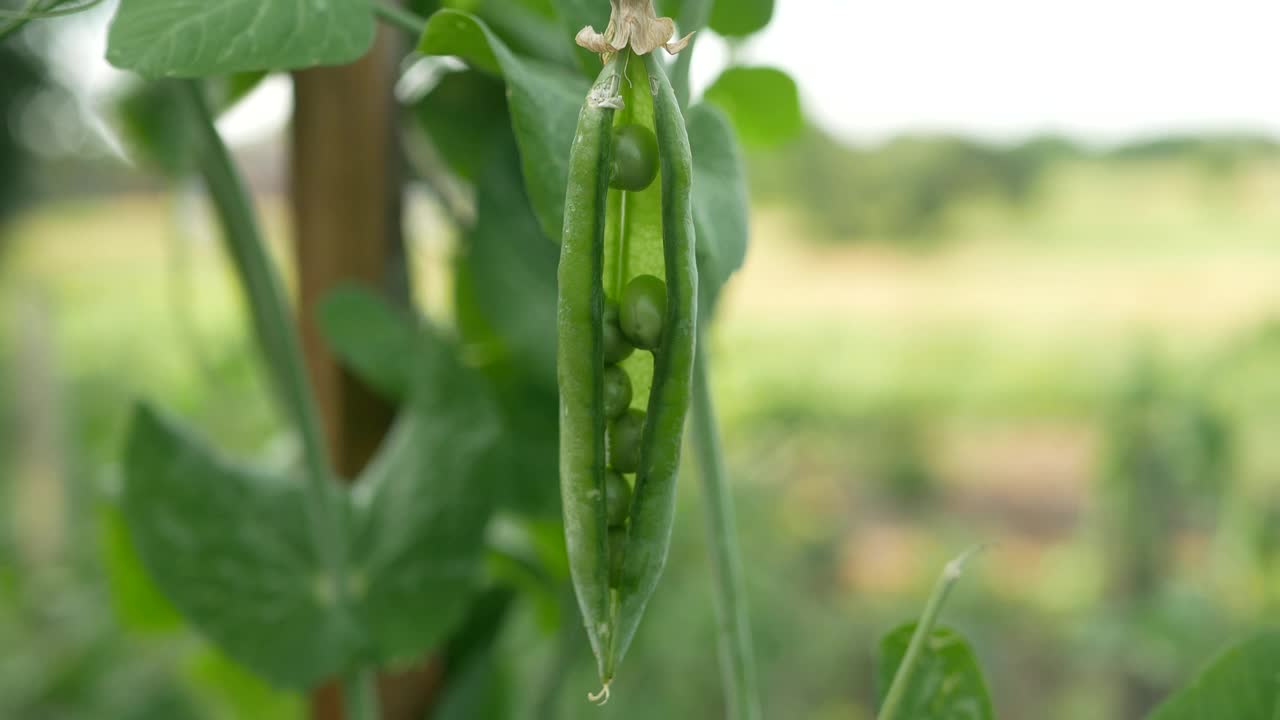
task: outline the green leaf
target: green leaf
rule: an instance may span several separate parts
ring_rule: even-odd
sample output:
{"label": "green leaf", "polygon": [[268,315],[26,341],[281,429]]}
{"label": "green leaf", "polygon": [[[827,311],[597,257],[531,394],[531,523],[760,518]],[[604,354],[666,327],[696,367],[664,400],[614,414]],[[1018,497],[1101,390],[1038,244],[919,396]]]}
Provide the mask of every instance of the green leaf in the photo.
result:
{"label": "green leaf", "polygon": [[491,451],[497,436],[497,417],[480,377],[458,363],[452,344],[426,335],[415,353],[416,376],[411,399],[376,458],[363,474],[354,499],[357,515],[351,556],[357,573],[351,584],[362,598],[361,617],[378,660],[389,661],[420,652],[438,643],[465,611],[484,549],[484,531],[496,501],[493,479],[485,475],[480,460]]}
{"label": "green leaf", "polygon": [[477,183],[477,220],[459,256],[458,308],[470,317],[459,323],[469,342],[484,347],[485,371],[495,389],[503,416],[504,440],[498,453],[488,459],[502,479],[504,506],[520,513],[547,517],[558,516],[558,396],[555,367],[558,246],[544,238],[520,179],[518,154],[509,132],[504,139],[495,143],[494,156]]}
{"label": "green leaf", "polygon": [[[930,634],[924,646],[898,716],[912,720],[990,720],[994,715],[989,694],[981,669],[972,648],[959,632],[939,626]],[[878,696],[882,702],[905,655],[916,627],[916,623],[908,623],[890,632],[881,642],[878,666]]]}
{"label": "green leaf", "polygon": [[710,27],[719,34],[730,37],[745,37],[763,29],[771,21],[774,9],[774,0],[718,0],[713,4],[710,20]]}
{"label": "green leaf", "polygon": [[414,115],[431,140],[433,145],[456,175],[474,182],[491,157],[496,142],[510,135],[505,89],[502,82],[480,72],[465,70],[446,74],[429,93],[416,104]]}
{"label": "green leaf", "polygon": [[[181,87],[174,81],[143,81],[126,91],[116,102],[116,113],[122,135],[140,162],[172,178],[185,176],[195,171],[198,136],[193,124],[196,120],[183,96]],[[248,72],[212,79],[206,83],[213,98],[213,105],[221,110],[228,109],[253,90],[265,76],[265,72]]]}
{"label": "green leaf", "polygon": [[705,99],[721,108],[728,116],[742,141],[747,145],[757,147],[768,147],[796,138],[804,129],[804,121],[801,110],[797,85],[793,79],[782,70],[766,67],[732,67],[723,72],[705,93]]}
{"label": "green leaf", "polygon": [[193,657],[187,671],[190,684],[202,700],[201,706],[210,709],[217,708],[212,717],[239,718],[302,718],[306,700],[305,696],[272,688],[261,679],[228,659],[214,648],[205,648]]}
{"label": "green leaf", "polygon": [[[567,37],[574,38],[584,27],[591,26],[601,33],[605,30],[610,20],[611,9],[609,4],[595,0],[554,0],[554,4]],[[584,48],[578,47],[575,40],[574,44],[581,69],[593,77],[598,73],[601,63],[599,56]]]}
{"label": "green leaf", "polygon": [[408,312],[399,310],[371,292],[356,286],[344,286],[331,291],[323,300],[318,311],[318,327],[336,356],[362,380],[387,399],[395,401],[408,397],[419,358],[416,353],[418,338],[414,321]]}
{"label": "green leaf", "polygon": [[590,80],[555,65],[519,57],[514,53],[478,18],[459,11],[443,10],[432,16],[419,46],[420,51],[429,55],[454,55],[462,58],[478,69],[503,76],[506,81],[512,124],[519,146],[526,186],[540,225],[549,238],[560,238],[563,219],[565,187],[567,183],[569,150],[576,132],[578,114],[589,88]]}
{"label": "green leaf", "polygon": [[704,103],[690,107],[686,115],[694,163],[694,216],[696,229],[699,273],[700,310],[704,316],[710,316],[722,288],[745,261],[749,236],[748,198],[744,163],[730,126],[720,111]]}
{"label": "green leaf", "polygon": [[477,188],[477,222],[467,237],[466,260],[474,286],[476,307],[492,326],[510,351],[521,359],[521,363],[532,375],[554,381],[556,364],[556,308],[559,247],[544,236],[530,207],[530,201],[519,179],[518,159],[513,147],[500,151],[481,178]]}
{"label": "green leaf", "polygon": [[254,0],[122,0],[109,32],[107,58],[113,65],[153,77],[197,77],[253,70],[281,70],[350,63],[362,56],[373,43],[375,24],[368,0],[316,0],[293,2]]}
{"label": "green leaf", "polygon": [[116,112],[122,137],[131,149],[133,156],[143,165],[154,169],[171,178],[182,177],[194,171],[196,157],[195,144],[197,137],[192,125],[195,120],[183,98],[180,88],[170,81],[145,82],[126,92],[118,102]]}
{"label": "green leaf", "polygon": [[100,545],[103,553],[103,563],[108,575],[115,614],[123,626],[135,631],[161,633],[182,628],[182,620],[173,606],[160,592],[147,574],[136,551],[123,515],[118,507],[105,507],[100,514]]}
{"label": "green leaf", "polygon": [[1152,720],[1276,720],[1280,715],[1280,631],[1267,631],[1230,648],[1217,657],[1191,684],[1176,693],[1159,706],[1148,718]]}
{"label": "green leaf", "polygon": [[299,483],[269,477],[231,464],[170,420],[144,405],[135,411],[125,456],[124,514],[138,553],[159,588],[189,621],[234,659],[277,685],[306,688],[341,670],[350,654],[349,626],[336,606],[335,581],[321,565],[305,514],[306,502]]}
{"label": "green leaf", "polygon": [[525,0],[449,0],[444,6],[474,14],[492,29],[512,51],[525,56],[541,59],[559,65],[576,69],[578,61],[574,53],[576,30],[566,33],[548,3]]}

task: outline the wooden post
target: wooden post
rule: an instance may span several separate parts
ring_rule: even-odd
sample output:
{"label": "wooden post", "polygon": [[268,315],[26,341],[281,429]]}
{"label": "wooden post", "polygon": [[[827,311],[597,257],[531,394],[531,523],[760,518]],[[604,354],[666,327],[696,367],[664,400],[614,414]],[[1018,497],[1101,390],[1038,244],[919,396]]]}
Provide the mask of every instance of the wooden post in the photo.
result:
{"label": "wooden post", "polygon": [[[317,398],[335,469],[347,480],[354,479],[377,450],[393,418],[393,409],[339,365],[320,337],[315,319],[318,303],[336,286],[354,282],[382,292],[396,303],[409,302],[402,227],[402,172],[397,136],[397,116],[393,88],[404,44],[396,32],[382,27],[375,48],[359,62],[345,67],[313,69],[294,73],[295,108],[292,131],[291,198],[299,288],[299,320],[308,372]],[[440,688],[441,668],[437,659],[427,659],[416,667],[378,679],[385,720],[419,720],[428,712]],[[318,720],[343,720],[340,688],[330,683],[312,694],[312,717]]]}

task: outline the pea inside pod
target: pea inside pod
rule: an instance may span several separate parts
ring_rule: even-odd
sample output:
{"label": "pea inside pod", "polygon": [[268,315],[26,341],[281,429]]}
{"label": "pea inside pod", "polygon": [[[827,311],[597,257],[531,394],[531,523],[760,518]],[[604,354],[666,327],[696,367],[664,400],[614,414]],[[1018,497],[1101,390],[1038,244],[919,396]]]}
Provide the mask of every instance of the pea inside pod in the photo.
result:
{"label": "pea inside pod", "polygon": [[674,515],[675,483],[692,383],[697,289],[691,202],[692,161],[684,122],[662,65],[651,56],[640,57],[627,50],[613,56],[591,90],[581,114],[571,156],[559,274],[558,327],[558,368],[561,402],[561,488],[571,574],[604,689],[605,697],[665,565]]}

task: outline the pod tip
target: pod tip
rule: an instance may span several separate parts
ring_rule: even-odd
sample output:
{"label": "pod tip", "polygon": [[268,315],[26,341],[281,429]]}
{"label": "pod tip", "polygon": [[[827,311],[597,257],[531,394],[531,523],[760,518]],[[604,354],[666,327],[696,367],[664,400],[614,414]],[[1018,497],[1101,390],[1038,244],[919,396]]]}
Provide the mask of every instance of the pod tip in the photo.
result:
{"label": "pod tip", "polygon": [[595,693],[589,693],[588,696],[589,701],[599,706],[603,706],[608,703],[610,696],[610,682],[605,682],[599,692]]}

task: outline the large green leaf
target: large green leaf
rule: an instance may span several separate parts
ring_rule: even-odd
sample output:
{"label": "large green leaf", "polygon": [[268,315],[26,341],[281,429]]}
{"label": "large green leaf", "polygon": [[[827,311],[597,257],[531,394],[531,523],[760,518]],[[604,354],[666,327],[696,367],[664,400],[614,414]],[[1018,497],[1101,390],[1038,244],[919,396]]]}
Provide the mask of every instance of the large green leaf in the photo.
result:
{"label": "large green leaf", "polygon": [[125,456],[124,514],[139,555],[160,589],[188,620],[236,660],[276,684],[304,688],[343,669],[351,650],[350,626],[336,604],[335,582],[321,563],[305,514],[306,504],[300,484],[235,466],[149,407],[143,405],[135,412]]}
{"label": "large green leaf", "polygon": [[774,9],[774,0],[718,0],[713,4],[709,26],[719,34],[732,37],[744,37],[763,29],[771,21]]}
{"label": "large green leaf", "polygon": [[368,0],[320,0],[289,2],[274,0],[122,0],[109,33],[107,59],[116,66],[154,77],[196,77],[252,70],[279,70],[348,63],[361,57],[373,43],[375,24]]}
{"label": "large green leaf", "polygon": [[1275,720],[1280,717],[1280,631],[1270,631],[1258,635],[1227,650],[1210,663],[1191,684],[1176,693],[1163,703],[1149,716],[1149,720]]}
{"label": "large green leaf", "polygon": [[[503,439],[482,456],[476,471],[486,479],[501,508],[544,518],[559,512],[557,438],[558,402],[553,367],[542,374],[534,373],[520,354],[512,354],[502,339],[478,338],[476,332],[492,333],[487,319],[480,317],[470,288],[469,253],[464,253],[459,270],[458,295],[460,328],[468,345],[478,349],[488,396],[495,397]],[[428,356],[417,344],[423,341],[413,320],[365,290],[351,288],[336,290],[322,303],[320,328],[331,348],[346,366],[392,401],[408,399],[415,367]],[[507,296],[506,285],[492,286],[485,294],[499,298],[507,297],[519,300],[486,305],[513,316],[508,322],[518,325],[518,318],[530,309],[526,302],[554,305],[555,289],[552,281],[549,301],[519,294]],[[545,240],[537,230],[525,200],[521,206],[504,208],[509,213],[523,213],[534,234],[523,242],[530,247],[556,256],[555,246]],[[484,275],[492,282],[505,283],[501,266],[486,261],[483,268],[498,272]],[[555,346],[553,328],[541,341]],[[494,251],[504,264],[500,238]],[[520,265],[518,255],[510,259]],[[475,323],[484,323],[483,331]]]}
{"label": "large green leaf", "polygon": [[[988,690],[981,670],[971,646],[957,631],[940,627],[933,630],[924,645],[897,716],[914,720],[992,720],[993,712]],[[882,702],[905,655],[916,627],[916,623],[908,623],[890,632],[881,642],[878,664],[878,696]]]}
{"label": "large green leaf", "polygon": [[576,130],[578,114],[591,82],[582,76],[555,65],[520,57],[514,53],[478,18],[460,11],[442,10],[431,17],[419,47],[424,54],[459,56],[478,69],[503,76],[506,81],[512,124],[519,146],[527,190],[543,232],[550,238],[560,238],[564,209],[564,198],[567,181],[569,152]]}
{"label": "large green leaf", "polygon": [[710,314],[724,285],[745,261],[749,235],[748,198],[744,163],[730,126],[720,111],[704,103],[691,107],[686,115],[694,163],[694,216],[696,229],[699,273],[700,309],[705,316]]}
{"label": "large green leaf", "polygon": [[495,154],[476,185],[478,218],[459,257],[458,307],[473,314],[464,330],[470,342],[484,346],[485,369],[499,396],[505,431],[501,451],[491,459],[505,479],[503,496],[506,507],[528,515],[555,516],[559,511],[558,474],[558,397],[555,367],[558,245],[548,241],[540,229],[520,179],[518,154],[509,132],[496,144]]}
{"label": "large green leaf", "polygon": [[705,93],[705,99],[721,108],[728,116],[742,141],[749,146],[768,147],[796,138],[804,130],[804,121],[800,107],[798,90],[795,81],[782,70],[766,67],[739,67],[730,68],[723,72]]}
{"label": "large green leaf", "polygon": [[491,450],[498,433],[496,413],[479,376],[459,364],[452,345],[423,331],[416,353],[416,375],[410,401],[377,457],[364,472],[355,497],[357,516],[351,556],[358,572],[353,584],[362,595],[361,617],[378,659],[385,661],[420,652],[440,641],[465,610],[484,548],[484,531],[496,500],[496,486],[480,461]]}

